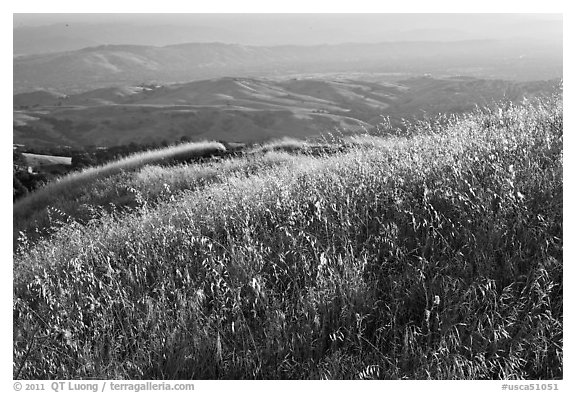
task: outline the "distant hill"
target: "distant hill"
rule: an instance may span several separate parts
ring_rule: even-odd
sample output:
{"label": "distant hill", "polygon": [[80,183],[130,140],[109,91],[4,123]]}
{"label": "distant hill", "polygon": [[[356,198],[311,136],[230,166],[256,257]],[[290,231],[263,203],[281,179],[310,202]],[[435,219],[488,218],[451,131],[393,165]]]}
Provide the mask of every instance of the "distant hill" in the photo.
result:
{"label": "distant hill", "polygon": [[551,91],[558,84],[554,82],[512,82],[461,77],[439,78],[421,77],[392,82],[385,78],[377,80],[373,75],[366,79],[330,78],[294,78],[280,80],[226,77],[171,85],[145,85],[103,88],[66,96],[60,96],[44,92],[16,94],[14,98],[14,142],[31,146],[114,146],[132,142],[145,143],[173,142],[185,138],[195,141],[207,139],[240,142],[259,142],[286,136],[302,138],[338,131],[346,133],[366,132],[382,121],[382,116],[388,116],[394,126],[401,126],[403,118],[419,118],[447,112],[451,113],[469,111],[477,105],[489,105],[499,100],[516,101]]}
{"label": "distant hill", "polygon": [[41,90],[40,91],[36,91],[14,95],[13,100],[13,106],[16,107],[34,106],[45,105],[57,105],[60,100],[66,96],[64,95]]}
{"label": "distant hill", "polygon": [[65,52],[20,56],[14,57],[14,93],[44,89],[55,89],[64,93],[70,93],[105,87],[145,83],[170,83],[213,78],[233,75],[255,77],[308,73],[347,72],[400,72],[458,74],[482,77],[521,80],[532,80],[562,77],[562,45],[530,41],[470,40],[451,42],[389,42],[377,44],[350,44],[303,46],[253,46],[213,43],[197,43],[162,46],[126,45],[106,45]]}
{"label": "distant hill", "polygon": [[45,166],[62,165],[71,166],[71,157],[54,156],[26,153],[22,153],[25,159],[27,164],[28,165],[34,168],[39,167]]}

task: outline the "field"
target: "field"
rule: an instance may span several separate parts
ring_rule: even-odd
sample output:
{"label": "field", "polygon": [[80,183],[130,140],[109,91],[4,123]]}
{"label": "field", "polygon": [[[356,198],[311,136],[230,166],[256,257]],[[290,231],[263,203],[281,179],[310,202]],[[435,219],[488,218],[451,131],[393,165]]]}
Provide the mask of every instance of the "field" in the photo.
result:
{"label": "field", "polygon": [[[334,137],[332,151],[318,155],[299,152],[296,140],[272,145],[256,154],[209,163],[169,166],[150,161],[82,181],[69,181],[57,194],[41,190],[29,196],[42,203],[15,206],[15,214],[26,216],[28,224],[18,240],[14,260],[14,379],[559,379],[563,378],[563,272],[562,201],[563,115],[561,95],[478,110],[473,113],[441,117],[413,124],[401,134],[382,127],[382,136]],[[47,206],[60,214],[42,215]],[[36,226],[39,233],[23,233]]]}
{"label": "field", "polygon": [[71,165],[71,157],[52,156],[48,155],[43,155],[27,153],[23,153],[27,164],[33,167],[55,165]]}

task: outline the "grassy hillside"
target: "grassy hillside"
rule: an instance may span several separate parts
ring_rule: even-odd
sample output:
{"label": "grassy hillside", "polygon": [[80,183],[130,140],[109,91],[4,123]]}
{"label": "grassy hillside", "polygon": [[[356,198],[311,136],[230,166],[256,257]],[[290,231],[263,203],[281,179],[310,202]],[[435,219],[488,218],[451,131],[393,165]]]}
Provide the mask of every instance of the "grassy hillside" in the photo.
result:
{"label": "grassy hillside", "polygon": [[[176,163],[208,156],[226,151],[225,147],[217,142],[201,142],[197,143],[187,143],[162,149],[152,150],[134,154],[115,162],[70,173],[55,181],[50,182],[38,190],[15,202],[13,209],[14,231],[15,237],[19,236],[20,231],[29,232],[32,228],[36,232],[43,232],[51,226],[57,224],[51,218],[68,220],[73,219],[77,221],[92,218],[95,208],[112,204],[117,207],[128,206],[134,206],[133,202],[137,202],[140,192],[147,191],[147,196],[159,194],[158,186],[166,188],[169,184],[163,183],[147,182],[147,188],[140,187],[141,181],[129,181],[132,172],[154,165]],[[133,192],[133,198],[122,197]],[[38,155],[25,154],[26,158]]]}
{"label": "grassy hillside", "polygon": [[[224,176],[140,205],[129,212],[112,212],[83,225],[70,221],[50,237],[30,244],[14,258],[14,378],[123,378],[127,379],[302,378],[558,379],[563,377],[562,212],[562,100],[553,98],[419,124],[412,137],[354,138],[348,151],[319,157],[270,152],[261,159],[276,162],[254,171],[229,170],[249,165],[246,158],[211,165]],[[151,187],[172,176],[183,179],[208,167],[189,164],[172,169],[152,167],[146,181]]]}
{"label": "grassy hillside", "polygon": [[260,142],[288,136],[298,138],[322,135],[331,130],[338,129],[351,133],[366,132],[381,122],[383,113],[398,127],[406,119],[434,116],[438,113],[461,113],[502,100],[519,102],[523,99],[546,94],[557,88],[558,81],[518,82],[457,77],[424,77],[401,80],[399,76],[367,81],[356,75],[352,81],[349,77],[322,77],[317,75],[313,78],[295,78],[279,80],[228,77],[166,86],[146,86],[106,88],[68,96],[52,104],[32,104],[30,94],[14,95],[15,102],[21,102],[26,97],[27,107],[14,106],[14,142],[31,146],[52,146],[56,145],[81,146],[113,146],[132,142],[145,143],[159,143],[163,140],[176,141],[184,136],[191,140],[221,140],[241,142]]}
{"label": "grassy hillside", "polygon": [[[63,186],[56,183],[15,203],[13,213],[15,245],[21,247],[40,237],[45,237],[61,226],[71,221],[85,223],[98,217],[107,212],[116,212],[139,208],[144,205],[179,198],[181,193],[190,190],[202,189],[216,183],[223,183],[231,176],[246,176],[264,172],[277,167],[292,167],[302,163],[301,158],[286,154],[272,152],[260,157],[248,156],[222,162],[214,162],[201,165],[182,165],[176,166],[146,165],[131,171],[118,171],[108,176],[95,176],[86,182],[82,173],[71,175]],[[16,240],[21,237],[25,239],[24,243]]]}

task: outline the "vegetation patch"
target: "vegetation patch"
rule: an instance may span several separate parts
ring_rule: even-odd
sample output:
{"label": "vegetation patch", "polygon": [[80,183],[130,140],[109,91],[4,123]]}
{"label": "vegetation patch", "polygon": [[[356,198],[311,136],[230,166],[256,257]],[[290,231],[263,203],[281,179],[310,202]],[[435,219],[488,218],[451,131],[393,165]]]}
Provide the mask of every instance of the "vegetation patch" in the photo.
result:
{"label": "vegetation patch", "polygon": [[70,210],[70,204],[77,205],[77,200],[85,191],[86,187],[91,185],[98,181],[123,173],[136,170],[147,165],[176,163],[183,162],[201,157],[207,157],[224,152],[226,148],[219,142],[200,142],[198,143],[187,143],[167,148],[157,149],[134,154],[120,160],[96,167],[90,167],[78,172],[74,172],[54,181],[16,201],[13,210],[13,217],[15,224],[15,233],[31,227],[44,228],[47,224],[47,209],[51,208],[60,211],[59,202],[65,201],[68,206],[62,206],[63,216]]}
{"label": "vegetation patch", "polygon": [[[14,379],[190,379],[232,378],[283,379],[331,378],[394,379],[561,379],[563,375],[562,210],[562,149],[563,119],[561,98],[555,97],[418,124],[418,133],[411,136],[369,137],[347,143],[347,149],[331,155],[300,155],[254,172],[224,171],[226,178],[151,204],[143,203],[131,212],[111,212],[84,225],[74,222],[61,226],[52,236],[23,247],[14,259]],[[35,199],[49,206],[49,195],[103,175],[165,158],[134,159],[79,174],[32,198],[14,210],[32,208]],[[170,168],[140,170],[144,183],[169,176]],[[214,166],[235,166],[235,159]],[[183,173],[198,167],[175,167]]]}

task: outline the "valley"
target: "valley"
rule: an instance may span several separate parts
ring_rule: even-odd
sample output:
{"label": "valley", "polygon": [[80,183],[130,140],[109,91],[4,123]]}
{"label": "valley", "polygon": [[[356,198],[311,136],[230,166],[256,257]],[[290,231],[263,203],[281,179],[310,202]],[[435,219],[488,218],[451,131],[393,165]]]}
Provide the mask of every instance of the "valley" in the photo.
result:
{"label": "valley", "polygon": [[495,104],[502,100],[517,102],[521,100],[550,92],[558,85],[558,81],[518,82],[479,79],[467,77],[446,77],[358,74],[352,79],[341,74],[277,79],[228,77],[166,85],[152,84],[103,88],[70,95],[45,91],[30,92],[14,95],[14,143],[35,147],[70,146],[74,148],[92,146],[107,147],[132,143],[147,144],[172,143],[183,139],[192,141],[213,140],[248,143],[263,142],[288,136],[298,138],[318,137],[332,133],[350,134],[373,131],[384,117],[388,117],[392,126],[401,128],[403,121],[435,116],[439,113],[462,113],[480,106]]}

